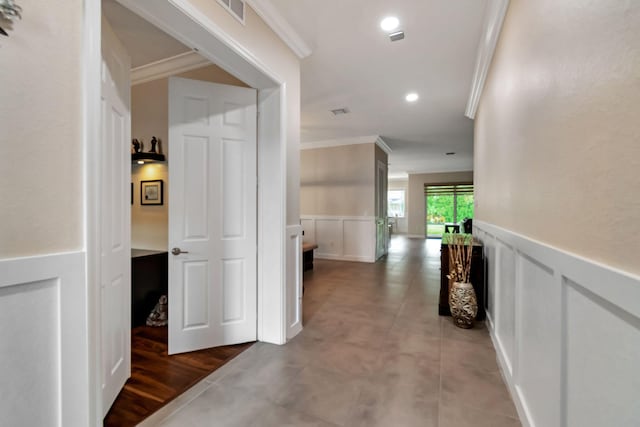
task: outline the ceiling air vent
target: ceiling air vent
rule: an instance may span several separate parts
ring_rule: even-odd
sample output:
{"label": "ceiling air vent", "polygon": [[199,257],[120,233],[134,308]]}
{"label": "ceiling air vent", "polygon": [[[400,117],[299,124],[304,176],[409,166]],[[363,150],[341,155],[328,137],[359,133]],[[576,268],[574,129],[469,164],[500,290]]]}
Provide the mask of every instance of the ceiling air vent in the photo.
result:
{"label": "ceiling air vent", "polygon": [[244,19],[245,15],[245,2],[242,0],[216,0],[226,9],[237,19],[243,24],[245,23]]}
{"label": "ceiling air vent", "polygon": [[337,116],[338,115],[348,114],[350,112],[348,108],[344,107],[345,108],[342,108],[330,110],[331,112],[332,113]]}

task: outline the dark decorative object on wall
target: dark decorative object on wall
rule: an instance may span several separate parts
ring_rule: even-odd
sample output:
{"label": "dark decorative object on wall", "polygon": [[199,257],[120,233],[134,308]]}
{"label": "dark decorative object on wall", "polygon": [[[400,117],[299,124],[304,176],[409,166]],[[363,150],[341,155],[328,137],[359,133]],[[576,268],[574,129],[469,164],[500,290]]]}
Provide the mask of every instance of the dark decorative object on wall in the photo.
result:
{"label": "dark decorative object on wall", "polygon": [[141,181],[141,193],[140,197],[141,201],[141,205],[163,205],[163,180],[151,180],[149,181]]}
{"label": "dark decorative object on wall", "polygon": [[138,153],[142,151],[143,146],[141,142],[137,139],[135,137],[132,141],[133,148],[133,152],[136,153]]}
{"label": "dark decorative object on wall", "polygon": [[22,8],[16,4],[15,4],[13,0],[0,0],[0,34],[5,36],[9,36],[5,29],[11,30],[13,23],[16,19],[21,19]]}
{"label": "dark decorative object on wall", "polygon": [[160,139],[153,136],[151,140],[151,148],[149,152],[144,152],[144,145],[142,140],[134,139],[132,141],[133,150],[132,151],[132,161],[139,164],[143,164],[147,162],[160,161],[165,161],[165,156],[162,152],[162,147]]}

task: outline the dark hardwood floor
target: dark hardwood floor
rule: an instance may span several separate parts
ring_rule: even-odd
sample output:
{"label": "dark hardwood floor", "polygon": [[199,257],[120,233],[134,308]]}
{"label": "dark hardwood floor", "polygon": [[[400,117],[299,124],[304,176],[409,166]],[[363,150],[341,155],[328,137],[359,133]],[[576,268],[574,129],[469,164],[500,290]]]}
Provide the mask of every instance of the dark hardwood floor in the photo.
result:
{"label": "dark hardwood floor", "polygon": [[132,375],[110,409],[104,420],[104,426],[124,427],[136,425],[182,393],[252,345],[251,343],[220,347],[169,356],[167,352],[167,328],[142,326],[132,329]]}

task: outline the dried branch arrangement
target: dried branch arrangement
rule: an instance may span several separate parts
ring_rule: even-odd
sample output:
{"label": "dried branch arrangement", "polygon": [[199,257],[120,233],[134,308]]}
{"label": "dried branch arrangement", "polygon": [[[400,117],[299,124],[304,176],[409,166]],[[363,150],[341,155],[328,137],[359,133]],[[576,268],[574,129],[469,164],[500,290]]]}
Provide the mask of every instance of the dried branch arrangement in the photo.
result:
{"label": "dried branch arrangement", "polygon": [[0,0],[0,25],[0,34],[8,37],[8,34],[3,27],[10,29],[12,24],[15,19],[21,19],[21,7],[14,3],[14,0]]}
{"label": "dried branch arrangement", "polygon": [[447,278],[455,282],[468,283],[470,279],[472,254],[473,250],[473,236],[469,234],[451,234],[449,237],[448,249],[449,261],[449,266],[450,272]]}

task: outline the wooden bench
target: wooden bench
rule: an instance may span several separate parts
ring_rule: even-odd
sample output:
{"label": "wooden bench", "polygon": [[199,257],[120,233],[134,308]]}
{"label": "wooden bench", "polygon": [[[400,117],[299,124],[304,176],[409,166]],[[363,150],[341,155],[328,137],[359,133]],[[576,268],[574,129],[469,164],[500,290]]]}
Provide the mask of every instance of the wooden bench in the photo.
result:
{"label": "wooden bench", "polygon": [[313,269],[313,259],[314,249],[318,248],[318,245],[313,243],[303,243],[302,247],[303,257],[303,270],[305,271]]}

